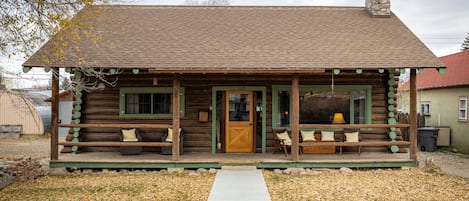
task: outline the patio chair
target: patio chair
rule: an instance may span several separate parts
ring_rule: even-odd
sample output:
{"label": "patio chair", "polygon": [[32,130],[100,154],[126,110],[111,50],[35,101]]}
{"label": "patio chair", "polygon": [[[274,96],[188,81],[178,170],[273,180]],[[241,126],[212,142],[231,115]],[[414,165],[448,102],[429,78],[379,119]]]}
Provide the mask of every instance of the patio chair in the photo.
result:
{"label": "patio chair", "polygon": [[286,129],[275,130],[274,128],[273,132],[274,146],[273,154],[274,153],[278,151],[283,151],[286,157],[288,157],[288,151],[289,147],[291,150],[291,139]]}
{"label": "patio chair", "polygon": [[[178,128],[180,129],[179,132],[180,133],[179,138],[179,153],[182,154],[183,152],[184,135],[182,134],[184,133],[182,128]],[[161,154],[166,155],[171,155],[172,153],[172,146],[168,146],[166,147],[161,147]],[[169,140],[169,137],[168,139],[169,130],[170,129],[166,129],[162,137],[162,142],[171,142],[172,144],[172,134]]]}
{"label": "patio chair", "polygon": [[[129,142],[141,142],[142,140],[138,130],[136,129],[122,129],[120,133],[120,142],[124,142],[122,143]],[[142,147],[140,146],[133,146],[129,147],[125,146],[121,146],[119,149],[121,155],[138,155],[142,153]]]}

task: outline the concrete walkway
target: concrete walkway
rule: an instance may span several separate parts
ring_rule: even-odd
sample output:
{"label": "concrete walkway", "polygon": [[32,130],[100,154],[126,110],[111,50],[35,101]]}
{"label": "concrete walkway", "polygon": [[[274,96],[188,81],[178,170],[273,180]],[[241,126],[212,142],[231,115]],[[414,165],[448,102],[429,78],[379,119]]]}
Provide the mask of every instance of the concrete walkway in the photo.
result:
{"label": "concrete walkway", "polygon": [[225,170],[223,169],[218,171],[208,199],[210,201],[271,201],[270,196],[265,183],[263,175],[261,170]]}

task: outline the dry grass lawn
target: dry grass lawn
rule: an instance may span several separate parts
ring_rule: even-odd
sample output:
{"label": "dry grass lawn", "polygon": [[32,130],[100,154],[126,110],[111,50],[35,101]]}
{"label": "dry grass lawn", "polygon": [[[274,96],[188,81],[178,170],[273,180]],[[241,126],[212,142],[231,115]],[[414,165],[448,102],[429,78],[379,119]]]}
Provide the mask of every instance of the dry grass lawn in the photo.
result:
{"label": "dry grass lawn", "polygon": [[407,200],[430,200],[441,201],[446,200],[450,201],[465,200],[469,200],[469,180],[459,177],[451,176],[441,173],[438,167],[422,169],[413,168],[408,170],[355,171],[352,173],[342,173],[338,171],[311,171],[308,175],[300,176],[296,176],[277,174],[270,172],[264,172],[265,179],[268,187],[272,201],[295,200],[345,200],[349,201],[358,200],[394,200],[398,201]]}
{"label": "dry grass lawn", "polygon": [[60,176],[48,176],[25,182],[16,182],[8,186],[0,191],[0,200],[12,200],[16,201],[25,200],[65,200],[76,201],[99,200],[110,200],[114,201],[121,200],[207,200],[212,185],[216,174],[202,173],[198,176],[189,176],[187,172],[183,173],[169,173],[147,172],[145,173],[129,173],[87,174]]}

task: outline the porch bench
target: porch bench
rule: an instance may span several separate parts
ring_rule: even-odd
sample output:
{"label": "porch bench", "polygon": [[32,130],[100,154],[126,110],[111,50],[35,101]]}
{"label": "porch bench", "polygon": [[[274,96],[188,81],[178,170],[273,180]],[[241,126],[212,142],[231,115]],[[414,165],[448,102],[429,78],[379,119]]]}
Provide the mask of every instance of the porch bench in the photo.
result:
{"label": "porch bench", "polygon": [[342,154],[342,148],[345,147],[358,147],[358,153],[360,156],[361,152],[361,148],[364,147],[376,147],[385,146],[383,147],[396,145],[397,146],[403,146],[410,145],[410,142],[406,141],[366,141],[352,142],[332,141],[322,141],[318,142],[304,142],[300,143],[300,146],[338,146],[340,150],[340,154]]}
{"label": "porch bench", "polygon": [[151,147],[166,147],[171,146],[173,145],[169,142],[129,142],[109,141],[94,141],[90,142],[61,142],[57,143],[60,145],[69,146],[73,146],[94,147],[130,147],[134,146]]}
{"label": "porch bench", "polygon": [[[141,142],[143,141],[135,142],[109,141],[97,141],[77,142],[73,142],[67,141],[65,142],[58,142],[59,145],[68,146],[94,147],[171,147],[173,143],[169,142]],[[60,127],[79,128],[111,128],[128,129],[132,128],[141,129],[164,129],[171,128],[173,125],[165,124],[88,124],[85,123],[81,124],[63,124],[59,125]]]}

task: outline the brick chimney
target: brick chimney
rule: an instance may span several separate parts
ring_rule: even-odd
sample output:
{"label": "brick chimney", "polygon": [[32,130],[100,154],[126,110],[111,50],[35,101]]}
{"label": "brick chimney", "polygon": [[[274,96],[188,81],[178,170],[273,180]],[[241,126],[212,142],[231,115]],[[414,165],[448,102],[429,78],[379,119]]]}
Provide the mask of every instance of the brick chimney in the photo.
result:
{"label": "brick chimney", "polygon": [[367,11],[370,15],[372,17],[390,17],[391,12],[390,9],[390,0],[366,0],[365,2],[365,6]]}

